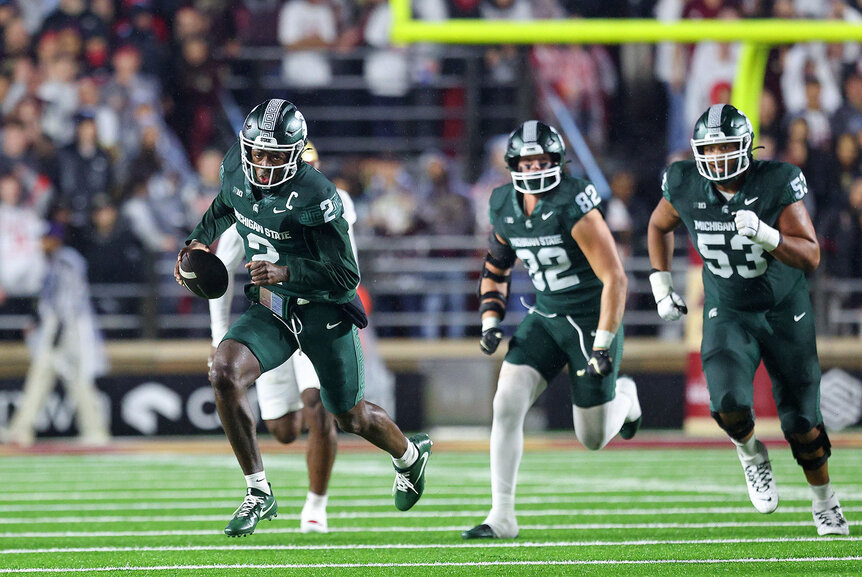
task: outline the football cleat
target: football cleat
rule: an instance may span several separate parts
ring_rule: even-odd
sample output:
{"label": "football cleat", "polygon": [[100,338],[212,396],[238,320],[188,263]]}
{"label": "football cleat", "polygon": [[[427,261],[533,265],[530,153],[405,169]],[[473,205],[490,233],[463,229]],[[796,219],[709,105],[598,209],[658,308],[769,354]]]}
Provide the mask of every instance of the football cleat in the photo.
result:
{"label": "football cleat", "polygon": [[395,468],[396,472],[393,488],[396,508],[402,511],[407,511],[419,500],[423,493],[425,484],[425,469],[431,454],[432,442],[427,434],[422,433],[409,437],[408,441],[413,443],[417,448],[419,456],[415,463],[406,469]]}
{"label": "football cleat", "polygon": [[325,507],[315,507],[306,502],[302,510],[300,517],[300,532],[304,534],[311,533],[328,533],[327,515]]}
{"label": "football cleat", "polygon": [[737,450],[745,475],[750,500],[757,511],[766,514],[771,513],[776,510],[779,501],[777,489],[766,447],[761,441],[756,440],[757,454],[752,458],[745,458],[737,448]]}
{"label": "football cleat", "polygon": [[814,501],[812,504],[812,513],[819,536],[830,535],[849,535],[849,526],[844,516],[839,502],[834,493],[831,498],[824,501]]}
{"label": "football cleat", "polygon": [[461,535],[463,539],[512,539],[517,538],[519,533],[517,523],[507,523],[508,527],[504,528],[500,527],[494,528],[487,521],[469,530],[463,531]]}
{"label": "football cleat", "polygon": [[232,537],[245,536],[253,534],[259,521],[276,517],[278,509],[276,499],[272,493],[267,494],[258,489],[249,487],[245,498],[241,504],[234,513],[224,531],[227,536]]}
{"label": "football cleat", "polygon": [[642,412],[635,383],[630,377],[622,376],[617,379],[616,384],[617,392],[630,398],[633,403],[626,421],[622,426],[619,432],[620,437],[627,440],[633,438],[639,429],[642,421]]}

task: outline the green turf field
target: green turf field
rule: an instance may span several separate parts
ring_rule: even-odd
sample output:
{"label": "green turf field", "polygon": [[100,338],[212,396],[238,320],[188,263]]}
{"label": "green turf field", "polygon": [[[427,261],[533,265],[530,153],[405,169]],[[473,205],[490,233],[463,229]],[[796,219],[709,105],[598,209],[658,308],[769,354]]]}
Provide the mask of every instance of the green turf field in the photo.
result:
{"label": "green turf field", "polygon": [[512,541],[464,542],[459,532],[482,521],[490,503],[488,452],[446,451],[446,443],[439,443],[428,466],[427,492],[411,512],[397,512],[390,496],[393,474],[388,458],[381,453],[341,451],[337,459],[329,498],[329,535],[303,535],[298,532],[298,517],[306,491],[304,455],[265,452],[266,471],[278,498],[280,515],[273,522],[263,522],[252,537],[228,540],[221,531],[244,494],[243,478],[231,455],[151,453],[83,455],[0,455],[0,574],[39,575],[278,576],[599,575],[747,575],[862,575],[862,448],[837,447],[830,463],[833,481],[851,526],[851,537],[818,538],[812,522],[808,489],[785,444],[770,447],[781,498],[779,509],[769,516],[756,513],[748,501],[741,470],[732,448],[721,448],[610,448],[596,453],[566,448],[557,452],[526,452],[521,469],[517,498],[521,537]]}

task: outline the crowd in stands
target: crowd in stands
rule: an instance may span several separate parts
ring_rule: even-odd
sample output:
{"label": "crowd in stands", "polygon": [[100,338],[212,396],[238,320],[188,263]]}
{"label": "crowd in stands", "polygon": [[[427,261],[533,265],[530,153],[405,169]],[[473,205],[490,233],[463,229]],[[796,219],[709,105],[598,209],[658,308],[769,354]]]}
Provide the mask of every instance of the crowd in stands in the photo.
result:
{"label": "crowd in stands", "polygon": [[[441,74],[442,48],[428,45],[398,46],[391,44],[389,3],[384,0],[0,0],[0,314],[20,312],[25,300],[36,295],[44,265],[39,239],[48,221],[64,225],[67,242],[87,258],[91,283],[143,281],[155,256],[175,253],[219,189],[219,163],[236,136],[223,97],[227,78],[245,73],[239,54],[248,46],[282,46],[281,94],[299,105],[352,106],[350,94],[318,90],[346,72],[364,78],[365,104],[383,110],[442,98],[439,92],[421,89]],[[694,45],[481,47],[484,74],[503,85],[534,83],[537,92],[548,87],[564,102],[607,175],[613,194],[604,212],[625,256],[641,251],[649,212],[657,199],[661,166],[688,155],[693,120],[711,103],[728,101],[739,55],[739,44],[705,42]],[[862,279],[862,57],[858,43],[814,44],[775,46],[767,66],[757,158],[786,160],[803,168],[811,193],[807,198],[824,251],[823,275]],[[486,160],[482,168],[466,171],[452,155],[431,150],[412,158],[383,154],[328,162],[326,149],[321,150],[325,172],[356,198],[359,235],[487,235],[487,198],[492,188],[510,180],[503,161],[506,132],[515,127],[489,121],[481,127]],[[662,19],[775,17],[862,20],[859,0],[413,0],[415,17],[431,21],[459,18],[505,19],[645,17]],[[455,292],[411,305],[427,312],[466,309],[469,299]],[[373,135],[383,139],[404,130],[395,118],[374,123]],[[349,126],[328,128],[309,117],[312,134],[352,136]],[[360,70],[343,70],[357,63],[328,57],[357,50],[363,53]],[[489,104],[513,99],[509,89],[484,93]],[[464,331],[430,328],[423,336],[459,336]],[[519,78],[518,60],[526,54],[533,75]],[[423,124],[422,132],[451,130],[445,122]],[[535,114],[548,117],[539,98]]]}

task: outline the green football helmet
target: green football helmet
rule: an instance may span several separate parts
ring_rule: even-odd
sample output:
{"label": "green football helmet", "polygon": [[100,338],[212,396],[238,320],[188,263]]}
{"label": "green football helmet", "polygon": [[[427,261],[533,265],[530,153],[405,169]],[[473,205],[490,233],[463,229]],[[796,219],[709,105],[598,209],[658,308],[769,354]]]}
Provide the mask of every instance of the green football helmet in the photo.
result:
{"label": "green football helmet", "polygon": [[[247,180],[253,185],[265,189],[273,188],[285,182],[294,176],[298,168],[298,163],[307,141],[307,125],[302,113],[291,103],[282,99],[270,99],[256,106],[248,115],[239,134],[239,139],[242,150],[242,168]],[[286,153],[286,159],[284,163],[276,165],[255,164],[252,159],[252,149]]]}
{"label": "green football helmet", "polygon": [[[709,180],[721,183],[729,181],[739,176],[749,168],[752,158],[753,128],[751,122],[743,112],[728,104],[716,104],[707,109],[695,123],[691,144],[697,168],[700,174]],[[735,146],[735,150],[719,154],[704,154],[705,146],[713,144],[730,144]]]}
{"label": "green football helmet", "polygon": [[[515,189],[519,192],[526,194],[536,194],[545,192],[554,188],[560,183],[562,174],[562,165],[565,154],[565,145],[561,136],[554,128],[540,121],[534,120],[528,120],[511,133],[508,139],[505,160],[510,171]],[[551,158],[551,166],[538,171],[528,172],[518,172],[518,164],[522,156],[530,156],[538,154],[549,154]]]}

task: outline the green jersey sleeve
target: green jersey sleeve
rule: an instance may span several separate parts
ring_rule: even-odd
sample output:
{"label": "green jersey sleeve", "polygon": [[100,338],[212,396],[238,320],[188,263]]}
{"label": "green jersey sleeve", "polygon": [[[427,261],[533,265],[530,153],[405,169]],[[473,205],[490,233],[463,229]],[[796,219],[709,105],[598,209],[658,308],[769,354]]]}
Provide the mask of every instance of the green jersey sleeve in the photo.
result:
{"label": "green jersey sleeve", "polygon": [[343,215],[344,211],[343,203],[334,186],[330,186],[324,192],[324,196],[329,196],[317,205],[312,205],[304,208],[300,215],[300,223],[305,226],[312,227],[317,227],[331,222],[337,219]]}
{"label": "green jersey sleeve", "polygon": [[782,206],[788,205],[803,199],[808,192],[807,182],[804,175],[800,169],[793,165],[786,165],[788,168],[788,176],[781,195],[778,202]]}
{"label": "green jersey sleeve", "polygon": [[287,265],[291,275],[284,287],[298,294],[312,294],[320,291],[320,287],[338,287],[330,292],[331,297],[340,302],[346,302],[352,299],[360,280],[359,272],[348,234],[348,222],[344,219],[334,217],[325,224],[305,229],[304,234],[308,236],[307,245],[314,248],[316,253],[313,258],[287,257]]}
{"label": "green jersey sleeve", "polygon": [[186,239],[186,245],[195,239],[208,245],[215,241],[223,232],[236,222],[236,218],[231,201],[230,188],[222,181],[221,190],[203,216],[201,221]]}

